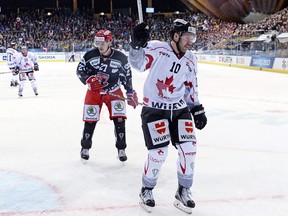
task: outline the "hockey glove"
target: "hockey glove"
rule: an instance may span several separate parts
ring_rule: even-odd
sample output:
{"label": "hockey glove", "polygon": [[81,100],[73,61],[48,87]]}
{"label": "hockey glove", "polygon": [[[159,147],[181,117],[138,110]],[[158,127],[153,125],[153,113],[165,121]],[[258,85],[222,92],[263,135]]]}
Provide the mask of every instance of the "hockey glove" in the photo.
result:
{"label": "hockey glove", "polygon": [[14,68],[10,68],[12,72],[13,75],[15,75],[19,74],[19,67],[12,67]]}
{"label": "hockey glove", "polygon": [[128,100],[127,104],[128,102],[128,105],[133,106],[134,110],[138,104],[138,100],[137,93],[136,94],[135,90],[128,90],[126,93],[126,95]]}
{"label": "hockey glove", "polygon": [[197,129],[201,130],[202,129],[206,126],[207,122],[207,119],[205,113],[204,108],[201,103],[200,105],[193,107],[190,112],[192,113],[194,120],[195,125]]}
{"label": "hockey glove", "polygon": [[141,46],[143,48],[147,46],[147,43],[150,38],[150,33],[148,25],[146,23],[142,22],[133,28],[131,36],[131,40],[130,44],[133,49],[139,50]]}
{"label": "hockey glove", "polygon": [[39,71],[39,68],[38,64],[34,64],[34,71]]}
{"label": "hockey glove", "polygon": [[86,82],[88,85],[88,89],[93,92],[96,93],[100,93],[102,90],[102,86],[101,84],[95,75],[91,76],[86,80]]}

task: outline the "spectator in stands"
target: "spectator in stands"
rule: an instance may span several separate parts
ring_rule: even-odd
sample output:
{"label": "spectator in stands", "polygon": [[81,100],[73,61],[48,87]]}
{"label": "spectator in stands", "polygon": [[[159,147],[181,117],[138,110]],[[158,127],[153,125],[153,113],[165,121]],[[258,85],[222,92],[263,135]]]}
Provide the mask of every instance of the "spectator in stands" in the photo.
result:
{"label": "spectator in stands", "polygon": [[[94,40],[93,35],[100,29],[104,28],[113,29],[115,37],[115,47],[122,43],[124,49],[128,51],[129,32],[136,24],[133,20],[133,15],[129,16],[125,15],[118,16],[118,15],[107,18],[103,17],[96,19],[91,16],[91,12],[80,10],[75,13],[70,8],[59,8],[50,16],[46,16],[43,10],[32,10],[24,12],[7,14],[1,15],[0,26],[0,45],[7,46],[8,42],[15,41],[25,45],[29,40],[30,44],[28,47],[41,50],[45,47],[50,51],[63,52],[67,52],[73,43],[77,49],[84,51],[91,49]],[[218,49],[224,48],[226,44],[232,43],[237,44],[241,41],[253,37],[253,35],[258,36],[262,33],[275,30],[279,33],[286,32],[288,28],[288,7],[281,11],[268,17],[265,19],[256,23],[244,24],[239,24],[232,22],[225,22],[218,19],[212,18],[202,13],[190,13],[175,15],[171,18],[182,18],[186,20],[192,21],[199,34],[197,41],[193,46],[197,50],[205,47],[211,49],[217,48]],[[155,39],[165,41],[169,39],[170,19],[163,16],[157,16],[153,17],[146,17],[148,23],[151,28],[151,39]]]}
{"label": "spectator in stands", "polygon": [[121,44],[118,45],[118,50],[123,53],[125,54],[125,50],[123,49],[123,45]]}

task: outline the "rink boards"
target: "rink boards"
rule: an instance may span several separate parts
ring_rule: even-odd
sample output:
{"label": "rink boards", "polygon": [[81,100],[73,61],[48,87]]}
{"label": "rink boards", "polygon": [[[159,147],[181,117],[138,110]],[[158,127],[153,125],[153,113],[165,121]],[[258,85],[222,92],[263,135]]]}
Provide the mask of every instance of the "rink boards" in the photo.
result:
{"label": "rink boards", "polygon": [[[240,56],[218,55],[207,55],[197,54],[199,62],[204,63],[214,64],[226,66],[245,68],[260,70],[273,72],[288,73],[288,58],[278,58],[267,56]],[[63,62],[67,61],[69,54],[64,52],[60,53],[45,53],[34,53],[37,57],[39,62]],[[0,57],[0,63],[5,63],[6,59],[6,54],[1,52]],[[75,61],[79,61],[81,57],[84,53],[77,52],[79,53],[75,53]]]}
{"label": "rink boards", "polygon": [[274,72],[288,73],[288,58],[278,58],[267,56],[240,56],[218,55],[202,55],[198,54],[198,61],[202,63],[206,63],[236,67],[252,69],[267,71]]}

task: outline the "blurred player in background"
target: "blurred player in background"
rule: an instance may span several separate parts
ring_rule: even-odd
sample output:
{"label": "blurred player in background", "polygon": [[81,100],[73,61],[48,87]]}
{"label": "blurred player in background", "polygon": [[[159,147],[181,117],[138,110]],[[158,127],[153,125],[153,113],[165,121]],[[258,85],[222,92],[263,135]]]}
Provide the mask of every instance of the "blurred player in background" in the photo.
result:
{"label": "blurred player in background", "polygon": [[75,54],[73,50],[69,53],[69,58],[68,62],[71,62],[69,61],[75,62]]}
{"label": "blurred player in background", "polygon": [[37,96],[38,94],[37,86],[35,77],[34,72],[39,70],[38,62],[36,56],[28,51],[28,50],[27,46],[22,46],[21,51],[16,60],[16,69],[18,73],[19,71],[19,79],[20,81],[18,95],[19,97],[23,97],[23,91],[27,78],[30,82],[33,90],[35,95]]}
{"label": "blurred player in background", "polygon": [[16,42],[11,42],[9,47],[6,51],[7,61],[7,65],[9,68],[12,74],[10,85],[11,86],[15,86],[15,87],[19,84],[18,79],[18,74],[17,76],[18,71],[16,71],[16,59],[18,54],[17,50],[17,46]]}
{"label": "blurred player in background", "polygon": [[[113,36],[110,30],[101,30],[96,34],[94,44],[96,48],[89,51],[84,55],[77,67],[77,74],[81,82],[88,85],[88,89],[85,97],[83,118],[84,124],[83,136],[81,140],[81,150],[80,154],[82,159],[87,160],[89,159],[89,150],[92,146],[92,138],[97,123],[100,119],[100,114],[103,103],[108,107],[110,120],[113,120],[116,143],[116,147],[118,151],[118,157],[120,161],[127,161],[127,156],[125,151],[126,145],[126,133],[125,129],[126,111],[126,105],[121,88],[121,84],[125,89],[128,100],[128,104],[136,108],[138,101],[137,95],[132,86],[132,78],[131,69],[127,59],[127,56],[119,51],[112,48],[112,40]],[[98,140],[99,145],[103,144],[103,140]]]}

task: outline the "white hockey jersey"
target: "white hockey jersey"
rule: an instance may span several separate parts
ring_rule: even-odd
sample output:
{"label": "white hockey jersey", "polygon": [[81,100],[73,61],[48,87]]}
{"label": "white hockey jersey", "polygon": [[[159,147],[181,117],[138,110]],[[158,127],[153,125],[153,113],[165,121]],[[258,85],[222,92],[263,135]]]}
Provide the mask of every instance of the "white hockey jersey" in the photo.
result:
{"label": "white hockey jersey", "polygon": [[197,67],[196,56],[192,51],[188,51],[180,59],[176,54],[171,47],[170,43],[158,41],[149,41],[147,47],[136,50],[130,49],[129,54],[129,60],[132,67],[140,71],[145,71],[150,68],[149,73],[144,84],[143,99],[143,105],[146,106],[158,109],[167,110],[175,110],[183,108],[187,106],[192,107],[199,104],[197,85]]}
{"label": "white hockey jersey", "polygon": [[19,72],[29,72],[34,71],[34,65],[39,63],[38,62],[37,57],[33,54],[29,52],[28,52],[26,56],[23,56],[23,55],[21,52],[16,59],[16,66],[19,67]]}
{"label": "white hockey jersey", "polygon": [[16,59],[18,54],[17,50],[16,50],[12,48],[8,48],[6,51],[7,60],[7,64],[10,69],[15,67],[16,65]]}

